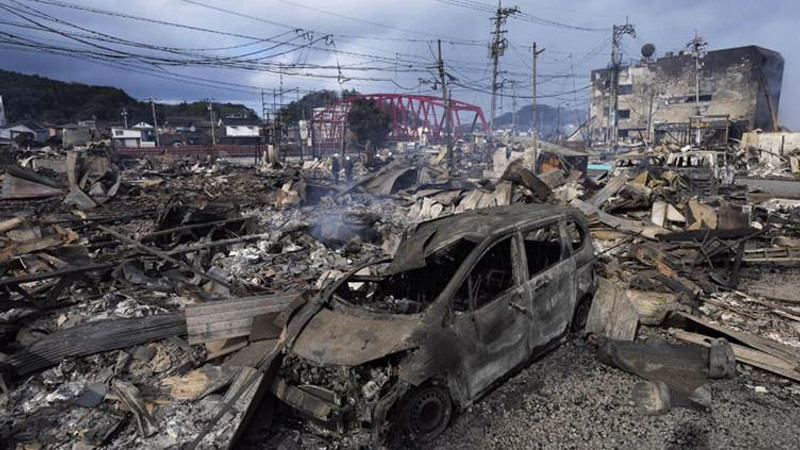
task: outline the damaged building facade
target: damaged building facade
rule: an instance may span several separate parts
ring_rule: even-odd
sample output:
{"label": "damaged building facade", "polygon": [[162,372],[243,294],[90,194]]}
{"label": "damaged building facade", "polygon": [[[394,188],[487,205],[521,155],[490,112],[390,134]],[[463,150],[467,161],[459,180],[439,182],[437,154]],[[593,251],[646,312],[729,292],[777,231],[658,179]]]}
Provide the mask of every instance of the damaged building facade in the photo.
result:
{"label": "damaged building facade", "polygon": [[[723,142],[727,137],[740,138],[745,131],[756,129],[772,130],[778,126],[778,112],[784,64],[783,57],[777,52],[756,46],[747,46],[708,52],[700,61],[699,79],[699,103],[696,99],[695,60],[691,52],[669,53],[655,60],[645,58],[637,64],[621,67],[618,80],[617,139],[621,144],[646,140],[657,143],[667,142],[685,144],[690,142],[697,128],[704,128],[707,136],[717,142]],[[611,141],[609,130],[614,128],[611,117],[613,68],[592,70],[591,111],[592,124],[590,132],[591,140],[595,145],[606,145]]]}

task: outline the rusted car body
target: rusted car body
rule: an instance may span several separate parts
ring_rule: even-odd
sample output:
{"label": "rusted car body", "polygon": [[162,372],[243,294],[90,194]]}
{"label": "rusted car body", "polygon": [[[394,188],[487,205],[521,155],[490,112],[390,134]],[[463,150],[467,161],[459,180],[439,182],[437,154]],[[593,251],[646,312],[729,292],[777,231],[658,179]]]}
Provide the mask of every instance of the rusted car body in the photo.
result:
{"label": "rusted car body", "polygon": [[630,178],[634,178],[644,171],[648,171],[653,177],[660,177],[663,172],[666,158],[660,155],[654,154],[628,154],[617,157],[612,172],[612,176],[626,175]]}
{"label": "rusted car body", "polygon": [[716,194],[717,189],[721,186],[728,186],[734,184],[735,166],[733,156],[724,151],[691,150],[686,152],[668,154],[666,169],[676,172],[689,183],[689,189],[708,194]]}
{"label": "rusted car body", "polygon": [[395,431],[419,441],[429,440],[444,431],[454,410],[466,408],[515,368],[559,344],[571,329],[583,327],[594,287],[593,263],[594,251],[585,217],[576,209],[546,205],[515,205],[478,210],[423,223],[401,243],[394,259],[360,267],[326,288],[321,296],[305,305],[289,322],[289,328],[299,331],[288,345],[271,384],[274,395],[318,425],[348,439],[353,446],[373,446]]}

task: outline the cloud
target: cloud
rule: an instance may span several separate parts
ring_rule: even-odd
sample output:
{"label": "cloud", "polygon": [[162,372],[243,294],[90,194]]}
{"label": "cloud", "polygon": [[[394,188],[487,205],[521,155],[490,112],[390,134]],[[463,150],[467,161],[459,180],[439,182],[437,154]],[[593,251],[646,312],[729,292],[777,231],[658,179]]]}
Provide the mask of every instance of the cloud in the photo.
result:
{"label": "cloud", "polygon": [[[304,61],[328,67],[342,66],[342,76],[351,80],[341,85],[336,68],[323,71],[332,78],[320,79],[284,74],[284,87],[303,90],[354,88],[364,92],[397,91],[412,87],[414,92],[439,94],[418,81],[436,76],[427,66],[433,66],[432,43],[416,41],[442,39],[444,56],[452,73],[465,83],[488,86],[492,67],[486,53],[491,27],[489,14],[434,0],[339,0],[202,1],[275,23],[270,24],[175,0],[135,0],[114,3],[103,0],[68,0],[86,6],[244,35],[266,37],[288,32],[294,27],[313,32],[315,38],[333,32],[334,40],[314,46],[323,50],[289,52],[275,61],[288,65]],[[610,26],[628,20],[637,26],[637,38],[624,40],[624,58],[637,58],[641,44],[652,41],[660,52],[682,49],[697,29],[714,49],[756,44],[781,52],[786,60],[781,107],[782,124],[800,128],[800,106],[797,101],[800,72],[796,69],[800,51],[791,37],[800,5],[791,0],[770,1],[768,6],[745,0],[674,1],[636,0],[587,0],[577,3],[525,0],[516,3],[524,13],[574,26],[609,28],[608,33],[586,32],[510,19],[506,28],[511,45],[502,59],[502,78],[518,80],[520,96],[530,89],[530,57],[528,47],[534,42],[547,49],[540,59],[540,95],[551,95],[586,86],[591,69],[606,66],[610,56]],[[0,60],[4,69],[35,73],[58,79],[121,87],[137,98],[154,97],[173,100],[190,100],[212,97],[220,101],[246,102],[260,112],[260,89],[203,86],[199,80],[180,82],[47,53],[25,53],[0,46]],[[207,49],[248,43],[245,39],[84,12],[25,0],[21,3],[88,28],[122,38],[166,46]],[[146,71],[167,70],[177,74],[263,88],[269,92],[278,87],[280,76],[275,73],[191,67],[165,67]],[[454,97],[488,107],[488,95],[454,86]],[[587,107],[588,91],[545,100],[550,103],[567,102],[576,107]],[[64,38],[0,24],[0,31],[26,34],[65,42]],[[392,71],[393,60],[412,61],[418,72]],[[252,46],[216,52],[224,56],[259,48]],[[353,70],[358,65],[390,69],[371,72]],[[508,111],[512,102],[507,97],[498,106]],[[291,93],[284,100],[295,99]]]}

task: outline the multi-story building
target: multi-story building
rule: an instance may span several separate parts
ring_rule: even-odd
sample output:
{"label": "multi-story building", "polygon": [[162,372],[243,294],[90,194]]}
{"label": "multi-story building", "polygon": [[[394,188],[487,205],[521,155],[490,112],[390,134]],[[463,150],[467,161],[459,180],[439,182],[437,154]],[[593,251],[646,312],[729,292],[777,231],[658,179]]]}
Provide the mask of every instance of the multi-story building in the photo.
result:
{"label": "multi-story building", "polygon": [[[689,52],[669,53],[655,60],[646,58],[639,63],[621,67],[618,81],[617,138],[621,143],[645,140],[682,143],[691,142],[699,128],[710,138],[715,133],[737,138],[746,130],[759,129],[772,130],[777,124],[784,60],[778,52],[755,46],[710,51],[700,59],[700,70],[696,71],[694,56]],[[612,68],[592,70],[591,110],[591,140],[594,145],[607,145],[611,140],[613,125],[609,119],[612,101],[611,88]],[[699,78],[699,103],[696,98],[696,72]]]}

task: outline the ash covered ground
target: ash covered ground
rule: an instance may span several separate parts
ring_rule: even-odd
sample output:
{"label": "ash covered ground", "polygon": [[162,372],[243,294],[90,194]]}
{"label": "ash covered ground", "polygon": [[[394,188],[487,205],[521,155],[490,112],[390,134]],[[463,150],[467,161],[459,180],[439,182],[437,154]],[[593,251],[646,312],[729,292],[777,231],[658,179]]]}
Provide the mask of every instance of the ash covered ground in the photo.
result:
{"label": "ash covered ground", "polygon": [[[795,449],[800,441],[800,426],[793,418],[800,414],[800,388],[795,384],[742,365],[736,379],[712,381],[713,405],[710,413],[676,407],[662,416],[647,416],[638,411],[630,398],[631,387],[638,377],[602,364],[595,358],[592,346],[578,339],[573,340],[523,369],[454,420],[450,427],[431,448],[450,449],[474,448],[493,449],[528,448],[559,449]],[[766,388],[766,392],[756,392],[756,386]]]}

